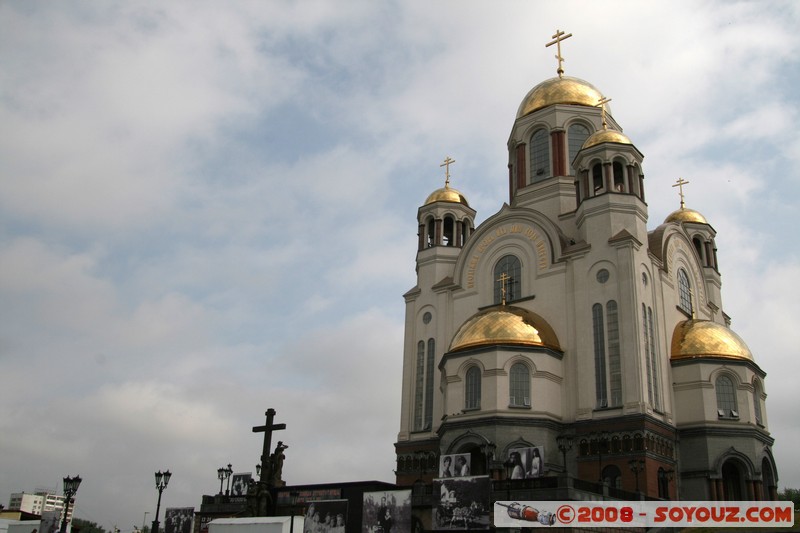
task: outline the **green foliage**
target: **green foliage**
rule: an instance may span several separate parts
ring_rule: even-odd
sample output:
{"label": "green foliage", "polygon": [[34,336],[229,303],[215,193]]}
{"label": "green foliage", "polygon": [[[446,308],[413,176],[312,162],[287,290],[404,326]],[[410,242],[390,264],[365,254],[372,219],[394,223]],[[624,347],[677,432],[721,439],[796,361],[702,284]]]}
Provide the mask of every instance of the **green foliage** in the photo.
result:
{"label": "green foliage", "polygon": [[792,488],[784,488],[783,490],[778,492],[778,501],[791,501],[795,504],[795,509],[800,508],[800,489]]}
{"label": "green foliage", "polygon": [[78,518],[73,518],[72,523],[73,532],[79,530],[79,533],[107,533],[102,527],[97,525],[96,523]]}

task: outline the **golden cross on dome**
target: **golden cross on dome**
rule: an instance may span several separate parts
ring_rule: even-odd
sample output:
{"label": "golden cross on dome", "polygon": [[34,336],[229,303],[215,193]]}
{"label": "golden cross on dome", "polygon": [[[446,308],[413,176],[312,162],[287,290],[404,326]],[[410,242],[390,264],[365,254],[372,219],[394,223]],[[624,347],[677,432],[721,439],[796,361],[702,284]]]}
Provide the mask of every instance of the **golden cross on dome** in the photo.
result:
{"label": "golden cross on dome", "polygon": [[680,205],[681,209],[685,208],[684,194],[682,189],[684,185],[691,183],[687,181],[682,178],[677,179],[675,184],[671,187],[679,187]]}
{"label": "golden cross on dome", "polygon": [[449,156],[448,155],[442,164],[440,164],[440,167],[445,167],[446,169],[446,178],[445,187],[449,187],[449,176],[450,178],[449,168],[450,164],[452,164],[456,162],[456,161]]}
{"label": "golden cross on dome", "polygon": [[511,279],[506,272],[503,272],[498,280],[501,284],[501,305],[506,305],[506,282]]}
{"label": "golden cross on dome", "polygon": [[603,129],[607,129],[606,112],[606,104],[613,100],[606,97],[602,97],[594,107],[601,107],[601,111],[602,123]]}
{"label": "golden cross on dome", "polygon": [[562,78],[564,73],[562,65],[564,59],[561,54],[561,49],[560,42],[572,36],[572,33],[566,34],[561,30],[557,30],[555,34],[552,37],[554,40],[546,44],[546,48],[556,43],[557,47],[557,55],[555,56],[558,61],[558,67],[557,72],[559,77]]}

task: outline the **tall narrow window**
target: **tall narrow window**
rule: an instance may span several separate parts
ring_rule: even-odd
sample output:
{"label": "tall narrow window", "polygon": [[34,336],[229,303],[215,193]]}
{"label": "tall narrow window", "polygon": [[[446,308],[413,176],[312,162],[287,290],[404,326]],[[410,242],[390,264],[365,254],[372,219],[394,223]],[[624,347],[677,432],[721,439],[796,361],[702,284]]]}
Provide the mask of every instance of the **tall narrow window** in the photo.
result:
{"label": "tall narrow window", "polygon": [[620,345],[618,315],[617,303],[613,300],[609,300],[606,305],[607,317],[608,349],[608,360],[610,384],[610,406],[618,406],[622,404],[622,390]]}
{"label": "tall narrow window", "polygon": [[480,369],[476,366],[472,366],[467,370],[465,382],[465,410],[480,409],[481,393],[481,374]]}
{"label": "tall narrow window", "polygon": [[679,299],[679,308],[691,316],[693,311],[691,293],[691,288],[688,275],[685,270],[681,268],[678,271],[677,279],[678,277]]}
{"label": "tall narrow window", "polygon": [[738,413],[736,401],[736,397],[733,383],[728,376],[722,375],[717,378],[715,384],[718,412],[719,418],[738,418]]}
{"label": "tall narrow window", "polygon": [[576,123],[569,126],[568,131],[568,139],[569,163],[571,171],[571,175],[577,175],[576,169],[573,169],[572,164],[578,152],[581,148],[583,144],[589,136],[589,129],[581,123]]}
{"label": "tall narrow window", "polygon": [[517,407],[528,407],[531,405],[530,398],[530,377],[528,367],[522,363],[515,363],[510,370],[509,378],[510,400],[510,405]]}
{"label": "tall narrow window", "polygon": [[423,429],[424,406],[425,388],[425,343],[419,340],[417,352],[414,407],[414,429],[418,431]]}
{"label": "tall narrow window", "polygon": [[646,305],[643,302],[642,307],[642,323],[644,339],[645,359],[646,374],[647,380],[648,400],[651,406],[654,404],[653,384],[652,367],[651,362],[652,358],[650,337],[651,333],[649,329],[649,325]]}
{"label": "tall narrow window", "polygon": [[432,218],[427,221],[426,227],[426,247],[428,248],[434,246],[435,242],[435,222]]}
{"label": "tall narrow window", "polygon": [[435,349],[435,340],[431,338],[428,340],[427,347],[426,375],[425,394],[425,417],[423,429],[429,429],[432,427],[433,405],[434,383],[434,371]]}
{"label": "tall narrow window", "polygon": [[444,217],[443,232],[443,244],[446,246],[455,246],[455,224],[453,218],[449,216]]}
{"label": "tall narrow window", "polygon": [[[494,279],[493,284],[495,288],[494,295],[494,303],[497,304],[501,303],[503,295],[503,287],[505,287],[505,301],[510,302],[520,297],[520,288],[521,266],[519,259],[512,255],[506,255],[499,260],[494,269]],[[505,279],[505,284],[500,280]]]}
{"label": "tall narrow window", "polygon": [[625,192],[624,175],[623,168],[622,164],[618,162],[614,162],[612,166],[613,171],[614,187],[614,192]]}
{"label": "tall narrow window", "polygon": [[601,304],[594,304],[592,309],[594,342],[595,376],[596,390],[596,402],[598,408],[607,407],[608,403],[606,379],[605,342],[603,319],[603,308]]}
{"label": "tall narrow window", "polygon": [[530,141],[531,182],[534,183],[541,181],[550,177],[550,164],[549,135],[545,129],[538,129],[532,135]]}
{"label": "tall narrow window", "polygon": [[753,393],[754,408],[754,412],[755,420],[757,424],[763,426],[762,412],[761,405],[761,388],[760,383],[756,382]]}
{"label": "tall narrow window", "polygon": [[651,359],[650,359],[652,379],[653,395],[653,408],[661,411],[660,376],[657,350],[655,340],[654,324],[652,308],[648,306],[647,311],[648,330],[649,332],[648,338],[650,346],[649,350]]}
{"label": "tall narrow window", "polygon": [[602,191],[604,187],[603,178],[603,173],[602,166],[599,162],[592,166],[592,170],[593,190],[595,196]]}

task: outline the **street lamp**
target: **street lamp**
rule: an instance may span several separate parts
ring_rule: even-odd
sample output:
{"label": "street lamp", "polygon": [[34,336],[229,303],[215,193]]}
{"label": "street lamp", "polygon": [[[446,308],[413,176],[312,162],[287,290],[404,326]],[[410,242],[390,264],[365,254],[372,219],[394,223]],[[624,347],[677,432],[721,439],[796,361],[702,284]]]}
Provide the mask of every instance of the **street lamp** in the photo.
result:
{"label": "street lamp", "polygon": [[556,439],[558,448],[561,452],[563,457],[563,469],[565,473],[567,472],[566,461],[566,455],[568,451],[572,449],[573,445],[573,436],[559,435]]}
{"label": "street lamp", "polygon": [[220,479],[220,484],[219,495],[223,495],[222,487],[223,489],[223,481],[225,478],[225,468],[222,467],[217,470],[219,481]]}
{"label": "street lamp", "polygon": [[290,501],[291,505],[290,512],[291,517],[290,528],[290,533],[293,533],[295,507],[297,498],[299,495],[299,491],[290,491]]}
{"label": "street lamp", "polygon": [[598,455],[598,469],[599,483],[602,484],[603,483],[602,468],[602,451],[604,442],[608,442],[609,436],[609,431],[601,431],[597,433]]}
{"label": "street lamp", "polygon": [[636,492],[639,492],[639,473],[645,469],[645,461],[641,459],[633,459],[629,461],[629,465],[630,469],[634,472],[635,476],[636,483],[635,487]]}
{"label": "street lamp", "polygon": [[148,511],[144,511],[144,513],[142,525],[142,530],[141,528],[142,533],[144,533],[146,522],[146,517],[149,513]]}
{"label": "street lamp", "polygon": [[225,476],[227,480],[226,496],[230,494],[230,490],[231,476],[233,471],[232,469],[232,465],[228,464],[226,469],[225,470]]}
{"label": "street lamp", "polygon": [[155,484],[159,494],[158,499],[157,508],[154,521],[152,523],[152,529],[151,533],[159,533],[159,522],[158,518],[159,516],[161,496],[163,491],[167,486],[172,474],[167,470],[164,472],[159,471],[155,473]]}
{"label": "street lamp", "polygon": [[63,478],[63,487],[65,503],[64,512],[60,528],[60,533],[66,533],[67,523],[69,512],[69,507],[72,499],[79,487],[82,480],[79,475],[74,477],[67,477]]}

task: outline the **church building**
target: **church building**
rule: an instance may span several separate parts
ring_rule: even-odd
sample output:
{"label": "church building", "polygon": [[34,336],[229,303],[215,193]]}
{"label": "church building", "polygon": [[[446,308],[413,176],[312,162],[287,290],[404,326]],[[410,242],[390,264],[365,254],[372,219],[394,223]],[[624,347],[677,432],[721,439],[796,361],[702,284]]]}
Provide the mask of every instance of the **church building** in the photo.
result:
{"label": "church building", "polygon": [[765,373],[746,344],[733,330],[722,300],[722,274],[726,266],[717,262],[716,229],[699,211],[685,207],[682,178],[677,183],[681,206],[662,221],[649,221],[646,188],[653,180],[675,182],[675,177],[645,176],[644,155],[618,124],[601,90],[584,80],[564,75],[560,46],[566,35],[558,31],[551,44],[558,44],[558,75],[538,84],[522,97],[508,140],[508,200],[479,226],[466,196],[450,185],[451,158],[444,160],[445,185],[429,194],[417,212],[416,285],[404,295],[406,305],[400,428],[396,443],[397,485],[430,487],[442,474],[443,457],[462,455],[469,459],[471,476],[488,476],[492,484],[513,489],[515,451],[536,449],[522,466],[529,473],[534,459],[537,477],[569,480],[569,486],[596,487],[598,494],[679,500],[775,500],[778,478],[767,417]]}

